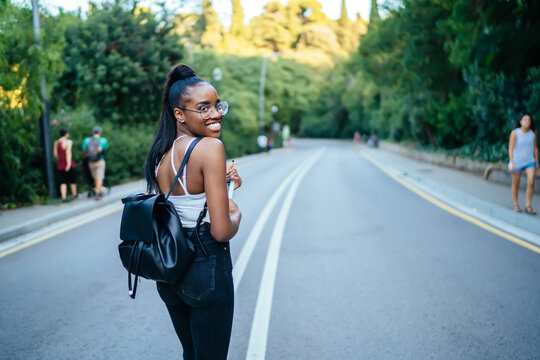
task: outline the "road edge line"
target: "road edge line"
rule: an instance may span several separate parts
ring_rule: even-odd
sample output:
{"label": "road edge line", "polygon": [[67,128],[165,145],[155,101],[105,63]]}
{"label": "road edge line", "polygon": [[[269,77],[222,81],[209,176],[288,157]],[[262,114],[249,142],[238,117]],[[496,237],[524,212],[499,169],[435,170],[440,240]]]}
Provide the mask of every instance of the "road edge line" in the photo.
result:
{"label": "road edge line", "polygon": [[369,155],[363,153],[359,153],[363,158],[367,160],[392,179],[424,199],[442,209],[479,227],[534,252],[540,254],[540,247],[533,244],[495,226],[490,224],[451,205],[443,201],[438,199],[434,196],[414,185],[410,182],[403,179],[384,168],[379,162]]}

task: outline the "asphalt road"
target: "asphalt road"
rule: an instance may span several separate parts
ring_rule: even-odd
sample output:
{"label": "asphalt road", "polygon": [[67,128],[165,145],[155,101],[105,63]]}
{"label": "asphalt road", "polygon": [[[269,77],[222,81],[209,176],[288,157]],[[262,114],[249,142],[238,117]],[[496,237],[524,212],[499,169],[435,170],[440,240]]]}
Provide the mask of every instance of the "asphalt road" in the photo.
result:
{"label": "asphalt road", "polygon": [[[349,143],[325,141],[300,141],[295,147],[237,162],[245,185],[234,194],[243,214],[241,229],[231,243],[237,290],[229,359],[540,359],[540,256],[444,211],[395,182],[362,157]],[[180,359],[182,352],[166,310],[151,281],[142,280],[135,301],[127,296],[127,275],[120,263],[117,252],[120,211],[0,258],[0,359]]]}

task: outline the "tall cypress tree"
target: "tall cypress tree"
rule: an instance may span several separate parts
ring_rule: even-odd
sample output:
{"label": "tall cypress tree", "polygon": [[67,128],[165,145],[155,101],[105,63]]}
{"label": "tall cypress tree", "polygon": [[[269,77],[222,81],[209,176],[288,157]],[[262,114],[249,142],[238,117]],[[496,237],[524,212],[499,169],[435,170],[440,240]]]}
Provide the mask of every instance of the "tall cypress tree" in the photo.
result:
{"label": "tall cypress tree", "polygon": [[230,33],[235,36],[243,36],[245,32],[244,23],[243,24],[244,19],[243,8],[241,4],[240,5],[240,0],[232,0],[232,15],[231,22]]}
{"label": "tall cypress tree", "polygon": [[342,27],[346,27],[350,22],[350,18],[349,20],[347,9],[346,6],[346,2],[347,1],[343,0],[341,2],[341,18],[340,16],[339,22]]}
{"label": "tall cypress tree", "polygon": [[219,20],[218,16],[212,5],[211,0],[202,0],[202,13],[201,20],[203,24],[204,31],[201,39],[201,43],[208,46],[214,47],[218,46],[221,42],[222,38],[223,27]]}
{"label": "tall cypress tree", "polygon": [[378,11],[378,7],[377,0],[371,0],[371,8],[369,22],[371,26],[380,20],[380,16]]}

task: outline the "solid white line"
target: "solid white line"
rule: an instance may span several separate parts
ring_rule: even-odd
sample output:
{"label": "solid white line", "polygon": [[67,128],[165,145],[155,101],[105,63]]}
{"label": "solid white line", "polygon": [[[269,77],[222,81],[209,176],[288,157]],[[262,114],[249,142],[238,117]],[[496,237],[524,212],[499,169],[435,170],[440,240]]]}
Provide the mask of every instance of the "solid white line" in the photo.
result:
{"label": "solid white line", "polygon": [[303,165],[302,170],[296,178],[290,188],[287,194],[275,224],[266,258],[263,274],[252,325],[246,359],[251,360],[264,360],[266,351],[268,331],[273,298],[273,295],[281,245],[286,222],[293,200],[301,182],[304,177],[322,154],[324,150],[321,150],[311,158]]}
{"label": "solid white line", "polygon": [[235,263],[233,268],[234,288],[236,292],[242,279],[248,263],[267,221],[273,210],[277,202],[286,189],[305,165],[311,160],[308,158],[299,165],[281,184],[268,202],[259,216],[248,237]]}

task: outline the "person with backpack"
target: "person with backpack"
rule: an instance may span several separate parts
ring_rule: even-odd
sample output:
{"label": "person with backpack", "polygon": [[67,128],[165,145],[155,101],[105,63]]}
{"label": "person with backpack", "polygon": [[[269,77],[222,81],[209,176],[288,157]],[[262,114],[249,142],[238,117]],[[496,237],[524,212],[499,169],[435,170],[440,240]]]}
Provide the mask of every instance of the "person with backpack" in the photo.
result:
{"label": "person with backpack", "polygon": [[[179,282],[175,284],[157,282],[157,289],[168,310],[175,330],[183,348],[183,359],[212,360],[226,360],[228,351],[232,327],[234,300],[234,289],[232,275],[232,265],[229,243],[239,229],[241,213],[235,202],[228,197],[227,180],[234,181],[237,189],[243,182],[234,168],[226,168],[225,148],[220,139],[223,119],[228,110],[228,104],[220,99],[214,87],[206,81],[198,77],[191,67],[181,64],[176,66],[169,72],[164,93],[161,119],[146,160],[145,173],[149,193],[166,193],[171,187],[184,157],[190,156],[168,200],[173,203],[186,233],[190,237],[194,234],[200,216],[202,221],[198,234],[198,241],[193,240],[195,251],[194,258]],[[196,139],[202,137],[188,156],[186,151]]]}
{"label": "person with backpack", "polygon": [[94,181],[95,191],[95,199],[99,201],[102,197],[102,193],[101,191],[105,174],[106,163],[105,160],[106,150],[110,149],[107,139],[101,136],[102,130],[98,125],[93,128],[93,137],[86,137],[82,145],[83,155],[87,161]]}

